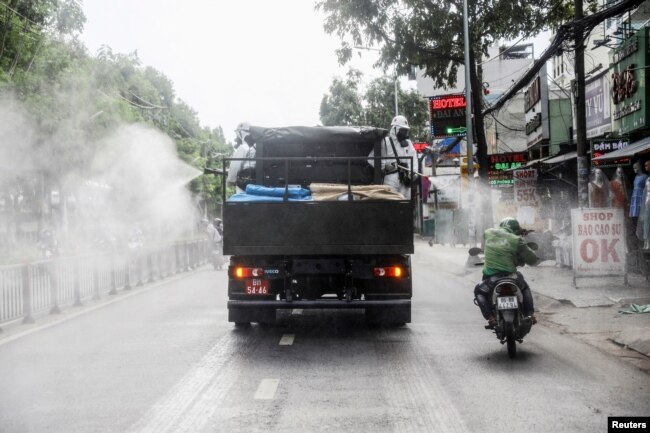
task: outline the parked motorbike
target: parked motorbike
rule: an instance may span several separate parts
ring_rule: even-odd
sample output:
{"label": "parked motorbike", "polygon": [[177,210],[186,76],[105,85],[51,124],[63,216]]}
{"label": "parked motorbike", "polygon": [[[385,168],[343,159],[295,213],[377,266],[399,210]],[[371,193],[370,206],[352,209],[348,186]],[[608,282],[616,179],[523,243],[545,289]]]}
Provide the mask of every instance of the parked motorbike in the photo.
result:
{"label": "parked motorbike", "polygon": [[[490,290],[492,307],[496,320],[496,325],[492,326],[486,325],[485,328],[494,331],[501,344],[506,344],[508,354],[510,358],[515,358],[517,351],[517,342],[522,343],[524,338],[530,331],[533,323],[530,317],[524,316],[523,307],[523,296],[520,288],[517,282],[517,274],[513,274],[494,276],[487,279],[481,284],[487,284]],[[474,247],[469,250],[470,257],[478,258],[483,254],[483,249]],[[528,246],[535,251],[538,247],[535,243],[529,242]],[[480,262],[483,261],[481,256]]]}

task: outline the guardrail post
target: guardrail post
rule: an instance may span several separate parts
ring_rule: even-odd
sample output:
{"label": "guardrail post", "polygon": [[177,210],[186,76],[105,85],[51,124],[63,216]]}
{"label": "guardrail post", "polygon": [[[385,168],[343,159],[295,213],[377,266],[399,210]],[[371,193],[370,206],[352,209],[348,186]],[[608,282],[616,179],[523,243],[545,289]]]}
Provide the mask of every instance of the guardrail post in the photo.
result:
{"label": "guardrail post", "polygon": [[158,275],[159,273],[159,279],[163,279],[167,277],[165,262],[166,256],[165,258],[164,250],[159,248],[158,253],[158,260],[159,270]]}
{"label": "guardrail post", "polygon": [[117,293],[116,280],[116,275],[115,262],[114,253],[111,253],[110,262],[110,274],[111,288],[109,292],[109,295],[116,295]]}
{"label": "guardrail post", "polygon": [[32,294],[32,290],[30,270],[30,265],[26,264],[22,270],[22,276],[23,315],[24,315],[23,322],[25,324],[30,324],[35,322],[33,317]]}
{"label": "guardrail post", "polygon": [[185,241],[183,243],[183,248],[184,252],[183,255],[185,268],[184,271],[188,271],[191,269],[190,262],[190,255],[188,243],[189,242]]}
{"label": "guardrail post", "polygon": [[142,253],[139,253],[137,258],[135,262],[136,264],[136,269],[137,281],[136,285],[138,286],[142,286],[143,285],[142,274]]}
{"label": "guardrail post", "polygon": [[171,248],[173,248],[169,246],[167,246],[166,251],[165,257],[166,257],[165,261],[165,265],[167,272],[166,272],[168,277],[169,277],[173,276],[174,272],[174,259]]}
{"label": "guardrail post", "polygon": [[99,286],[99,271],[97,268],[96,264],[94,264],[93,269],[93,300],[97,300],[100,299]]}
{"label": "guardrail post", "polygon": [[54,262],[51,262],[47,265],[48,279],[50,287],[50,298],[52,306],[51,305],[50,314],[60,314],[61,312],[58,303],[58,284],[57,275],[55,267]]}
{"label": "guardrail post", "polygon": [[131,254],[127,252],[125,259],[125,281],[124,290],[131,290],[130,279],[130,268]]}
{"label": "guardrail post", "polygon": [[73,288],[75,302],[74,300],[74,306],[82,306],[80,291],[80,276],[79,261],[75,260],[73,267]]}
{"label": "guardrail post", "polygon": [[179,247],[178,242],[175,242],[174,245],[175,266],[175,273],[180,273],[180,262]]}
{"label": "guardrail post", "polygon": [[154,281],[155,280],[154,275],[153,265],[152,256],[153,252],[149,252],[147,255],[147,265],[149,272],[149,278],[147,282],[150,283]]}

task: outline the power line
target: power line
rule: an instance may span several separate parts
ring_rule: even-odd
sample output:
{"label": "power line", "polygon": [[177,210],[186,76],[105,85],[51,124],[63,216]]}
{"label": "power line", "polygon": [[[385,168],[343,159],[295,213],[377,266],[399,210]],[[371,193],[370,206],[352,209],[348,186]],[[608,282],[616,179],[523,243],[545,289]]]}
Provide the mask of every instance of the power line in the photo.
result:
{"label": "power line", "polygon": [[625,0],[611,7],[598,12],[579,20],[560,26],[550,46],[546,49],[542,55],[520,79],[518,82],[511,86],[509,90],[491,106],[483,112],[484,116],[502,107],[505,102],[512,97],[529,83],[550,58],[560,49],[565,41],[575,35],[574,29],[577,25],[587,34],[592,31],[597,24],[608,18],[620,15],[638,6],[646,0]]}
{"label": "power line", "polygon": [[129,90],[129,93],[140,101],[149,105],[150,106],[149,108],[168,109],[170,108],[163,106],[158,106],[152,103],[145,100]]}

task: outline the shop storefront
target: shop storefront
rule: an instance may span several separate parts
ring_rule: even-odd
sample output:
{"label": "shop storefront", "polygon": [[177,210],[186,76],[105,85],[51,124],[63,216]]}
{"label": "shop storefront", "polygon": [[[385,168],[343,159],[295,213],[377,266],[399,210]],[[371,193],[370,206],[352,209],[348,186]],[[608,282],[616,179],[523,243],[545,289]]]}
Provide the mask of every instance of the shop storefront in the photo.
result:
{"label": "shop storefront", "polygon": [[611,63],[610,69],[611,85],[610,89],[612,138],[591,141],[592,161],[592,175],[590,179],[590,202],[592,207],[603,207],[622,208],[625,219],[627,248],[630,252],[629,266],[632,270],[643,271],[647,259],[643,256],[650,254],[650,225],[644,222],[650,220],[650,206],[645,206],[650,200],[650,182],[648,178],[650,167],[650,127],[648,121],[650,110],[648,106],[650,88],[646,83],[646,69],[649,58],[648,28],[642,28],[610,53]]}

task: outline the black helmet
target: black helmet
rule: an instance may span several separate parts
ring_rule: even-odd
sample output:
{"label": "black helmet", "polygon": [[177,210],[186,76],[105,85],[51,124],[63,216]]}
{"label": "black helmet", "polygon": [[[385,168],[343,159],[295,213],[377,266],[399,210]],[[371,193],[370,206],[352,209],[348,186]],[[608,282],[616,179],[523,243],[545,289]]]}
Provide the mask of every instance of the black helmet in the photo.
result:
{"label": "black helmet", "polygon": [[521,227],[518,221],[514,218],[510,217],[506,217],[500,222],[499,227],[504,229],[514,234],[520,234],[521,232]]}

